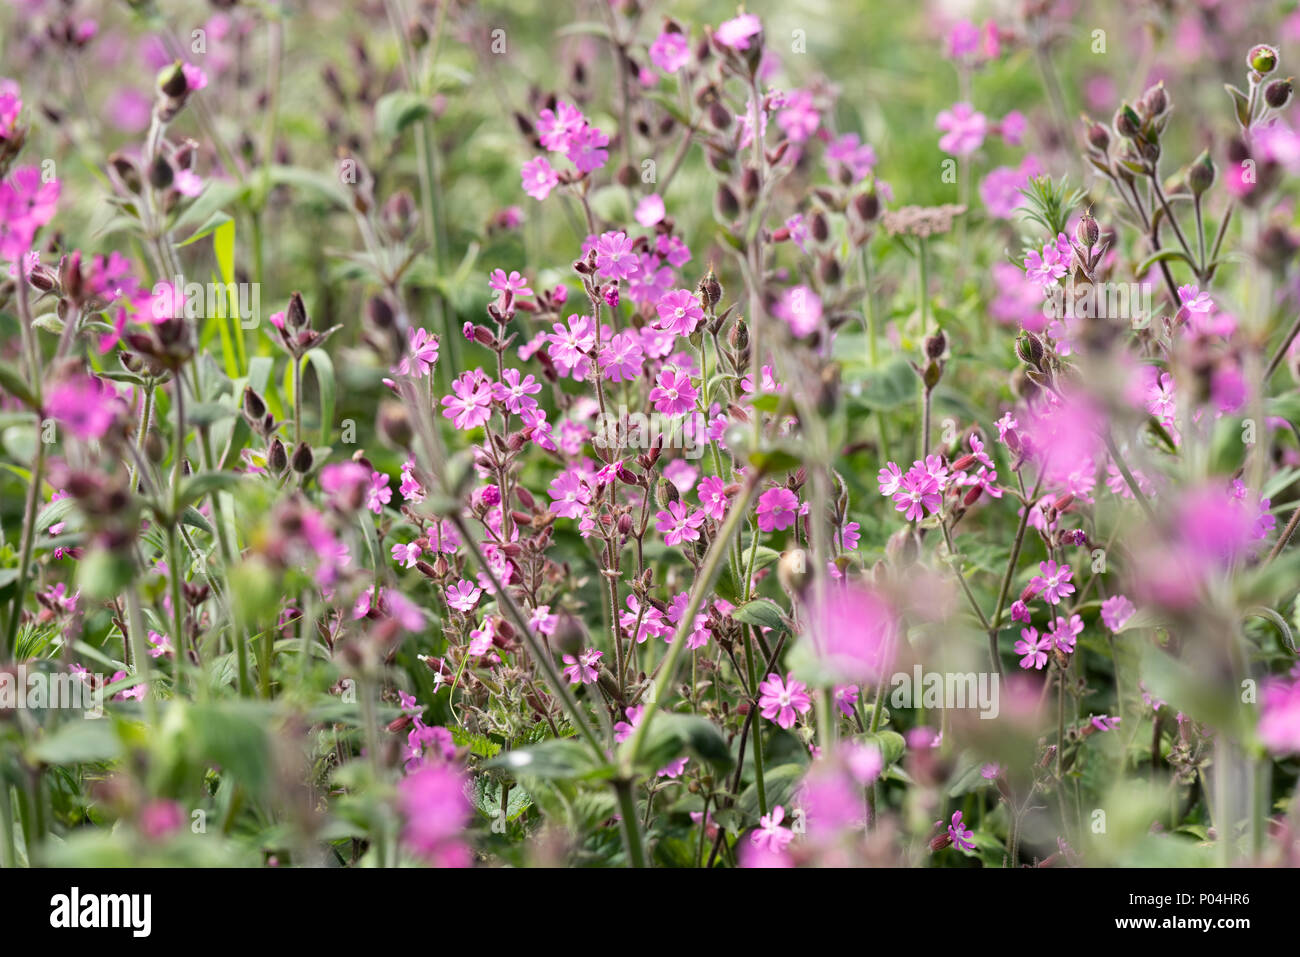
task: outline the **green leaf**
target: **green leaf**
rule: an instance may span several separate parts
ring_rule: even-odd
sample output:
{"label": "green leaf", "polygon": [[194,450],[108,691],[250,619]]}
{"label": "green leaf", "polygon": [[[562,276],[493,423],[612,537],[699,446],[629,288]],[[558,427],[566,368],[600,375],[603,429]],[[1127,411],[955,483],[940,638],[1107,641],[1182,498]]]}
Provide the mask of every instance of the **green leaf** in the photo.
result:
{"label": "green leaf", "polygon": [[375,107],[375,132],[384,141],[392,141],[408,127],[431,113],[430,104],[426,98],[416,93],[406,90],[400,90],[386,94],[380,98]]}
{"label": "green leaf", "polygon": [[64,723],[51,733],[44,736],[31,747],[30,757],[45,764],[56,765],[109,761],[119,758],[123,749],[112,719],[77,719]]}
{"label": "green leaf", "polygon": [[596,764],[587,748],[573,738],[564,738],[550,740],[530,747],[503,752],[483,764],[484,769],[500,768],[516,775],[525,775],[547,780],[594,780],[612,777],[616,770],[610,764]]}
{"label": "green leaf", "polygon": [[35,532],[39,534],[45,532],[56,523],[66,520],[76,506],[75,500],[71,498],[62,498],[46,505],[38,514]]}
{"label": "green leaf", "polygon": [[1162,249],[1142,261],[1136,269],[1136,275],[1140,276],[1144,274],[1155,264],[1162,261],[1181,260],[1196,269],[1196,265],[1183,251],[1172,249]]}
{"label": "green leaf", "polygon": [[97,546],[84,555],[77,567],[77,583],[89,600],[107,600],[115,597],[131,582],[134,572],[134,566],[128,557]]}
{"label": "green leaf", "polygon": [[[765,769],[764,775],[765,795],[768,810],[777,805],[788,808],[791,797],[807,769],[805,765],[797,763],[788,763]],[[760,810],[756,783],[745,789],[738,800],[737,806],[747,820],[755,820],[759,815]]]}
{"label": "green leaf", "polygon": [[243,477],[237,473],[209,471],[192,476],[184,481],[179,496],[180,506],[190,505],[218,491],[235,491],[243,481]]}
{"label": "green leaf", "polygon": [[29,388],[17,370],[9,364],[0,360],[0,387],[14,396],[30,408],[36,409],[39,405],[34,394]]}
{"label": "green leaf", "polygon": [[731,617],[736,620],[759,627],[775,630],[787,629],[786,620],[779,606],[768,598],[758,598],[740,606],[732,611]]}

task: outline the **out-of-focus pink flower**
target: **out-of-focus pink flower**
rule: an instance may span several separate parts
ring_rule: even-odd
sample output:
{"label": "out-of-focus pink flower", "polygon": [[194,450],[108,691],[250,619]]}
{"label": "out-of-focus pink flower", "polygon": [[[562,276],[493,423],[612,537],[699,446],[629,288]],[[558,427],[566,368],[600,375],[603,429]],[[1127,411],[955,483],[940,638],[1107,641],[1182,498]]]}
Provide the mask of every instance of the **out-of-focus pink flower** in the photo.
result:
{"label": "out-of-focus pink flower", "polygon": [[649,229],[664,220],[666,213],[664,202],[661,196],[655,192],[644,197],[638,202],[635,212],[635,219],[643,227]]}
{"label": "out-of-focus pink flower", "polygon": [[542,156],[526,162],[521,169],[522,186],[526,194],[539,201],[546,199],[550,192],[559,182],[558,174],[551,166],[546,157]]}
{"label": "out-of-focus pink flower", "polygon": [[45,411],[53,418],[64,425],[79,439],[85,441],[102,438],[114,424],[121,404],[113,387],[97,377],[78,374],[59,382],[46,396]]}
{"label": "out-of-focus pink flower", "polygon": [[1261,741],[1270,752],[1277,755],[1283,755],[1300,753],[1300,680],[1290,681],[1275,679],[1266,682],[1261,690],[1260,705],[1260,716],[1257,732]]}
{"label": "out-of-focus pink flower", "polygon": [[427,863],[439,867],[467,867],[471,862],[469,851],[461,838],[471,813],[471,808],[465,795],[463,775],[449,764],[427,763],[405,777],[398,785],[397,807],[404,820],[402,842]]}
{"label": "out-of-focus pink flower", "polygon": [[898,639],[897,616],[889,604],[875,592],[856,585],[828,588],[820,606],[812,608],[808,628],[808,636],[821,667],[841,681],[868,685],[873,683],[893,665]]}
{"label": "out-of-focus pink flower", "polygon": [[748,50],[751,45],[751,39],[760,33],[762,29],[761,20],[754,14],[743,14],[730,20],[723,21],[714,32],[714,38],[719,44],[738,51]]}
{"label": "out-of-focus pink flower", "polygon": [[988,131],[988,121],[984,115],[976,111],[970,103],[958,102],[950,109],[941,111],[936,118],[936,128],[944,133],[939,142],[940,149],[949,154],[960,156],[968,156],[980,148]]}
{"label": "out-of-focus pink flower", "polygon": [[652,63],[661,70],[670,74],[674,73],[690,62],[690,54],[689,41],[684,33],[666,31],[659,34],[649,47],[649,55]]}

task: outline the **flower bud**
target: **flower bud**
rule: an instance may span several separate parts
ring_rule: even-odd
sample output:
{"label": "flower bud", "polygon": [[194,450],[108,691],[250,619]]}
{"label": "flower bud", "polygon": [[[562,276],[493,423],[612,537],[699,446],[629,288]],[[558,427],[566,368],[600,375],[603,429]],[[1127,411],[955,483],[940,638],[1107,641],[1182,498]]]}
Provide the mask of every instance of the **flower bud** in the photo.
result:
{"label": "flower bud", "polygon": [[309,324],[303,300],[300,292],[294,292],[286,309],[285,324],[287,329],[295,332]]}
{"label": "flower bud", "polygon": [[381,403],[378,415],[378,430],[387,441],[397,448],[408,448],[413,440],[413,431],[408,411],[403,403],[393,400],[386,400]]}
{"label": "flower bud", "polygon": [[266,413],[266,408],[264,400],[250,387],[246,386],[244,390],[242,403],[244,415],[252,422],[260,423]]}
{"label": "flower bud", "polygon": [[300,474],[304,474],[310,471],[313,465],[314,457],[310,446],[304,442],[300,442],[295,449],[291,458],[291,465],[294,471]]}
{"label": "flower bud", "polygon": [[941,330],[932,335],[927,337],[924,342],[924,346],[927,357],[931,359],[937,359],[943,356],[947,345],[945,334]]}
{"label": "flower bud", "polygon": [[1104,125],[1098,122],[1093,121],[1089,121],[1086,135],[1089,143],[1093,148],[1103,153],[1108,151],[1110,143],[1110,134]]}
{"label": "flower bud", "polygon": [[1092,217],[1090,212],[1086,212],[1079,222],[1076,228],[1076,238],[1080,245],[1090,249],[1098,243],[1100,236],[1100,229],[1096,220]]}
{"label": "flower bud", "polygon": [[1187,182],[1194,195],[1200,196],[1210,188],[1215,180],[1217,171],[1208,150],[1204,150],[1193,162],[1188,172]]}
{"label": "flower bud", "polygon": [[283,473],[288,465],[287,451],[278,437],[272,440],[267,452],[267,465],[272,473],[278,475]]}
{"label": "flower bud", "polygon": [[1022,331],[1016,342],[1016,350],[1019,357],[1025,362],[1036,367],[1041,363],[1044,352],[1041,340],[1033,332]]}
{"label": "flower bud", "polygon": [[739,217],[741,210],[740,203],[734,192],[725,183],[719,185],[714,200],[714,209],[716,217],[722,222],[727,223],[734,221]]}
{"label": "flower bud", "polygon": [[1264,100],[1269,107],[1275,109],[1281,109],[1287,106],[1291,97],[1293,88],[1292,78],[1274,80],[1264,88]]}
{"label": "flower bud", "polygon": [[671,504],[680,501],[680,495],[676,487],[670,480],[661,477],[656,484],[655,497],[660,507],[665,509]]}
{"label": "flower bud", "polygon": [[1117,133],[1126,138],[1134,138],[1141,132],[1141,120],[1137,113],[1125,102],[1117,111],[1113,120],[1113,125]]}

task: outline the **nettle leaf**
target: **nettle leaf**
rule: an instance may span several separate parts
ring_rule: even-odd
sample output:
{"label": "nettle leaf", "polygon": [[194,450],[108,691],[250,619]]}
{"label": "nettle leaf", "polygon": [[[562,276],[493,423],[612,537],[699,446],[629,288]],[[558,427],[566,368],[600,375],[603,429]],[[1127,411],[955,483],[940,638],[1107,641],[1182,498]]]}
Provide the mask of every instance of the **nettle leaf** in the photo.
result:
{"label": "nettle leaf", "polygon": [[878,731],[866,735],[863,739],[864,743],[878,747],[885,761],[886,767],[898,761],[906,751],[906,742],[902,735],[894,731]]}
{"label": "nettle leaf", "polygon": [[51,733],[44,736],[30,748],[29,758],[51,765],[72,764],[111,761],[122,755],[123,747],[112,719],[91,719],[69,720]]}

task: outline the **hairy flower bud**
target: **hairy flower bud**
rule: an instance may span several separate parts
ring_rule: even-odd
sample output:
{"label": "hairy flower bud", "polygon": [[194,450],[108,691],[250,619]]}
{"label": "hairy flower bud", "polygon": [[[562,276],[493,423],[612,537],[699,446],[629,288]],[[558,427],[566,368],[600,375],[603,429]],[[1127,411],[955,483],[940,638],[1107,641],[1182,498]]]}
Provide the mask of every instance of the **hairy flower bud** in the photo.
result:
{"label": "hairy flower bud", "polygon": [[314,459],[313,453],[311,447],[305,442],[300,442],[294,450],[290,463],[294,471],[300,474],[304,474],[310,471],[312,467]]}
{"label": "hairy flower bud", "polygon": [[1136,137],[1141,132],[1141,122],[1140,118],[1134,109],[1125,102],[1116,112],[1113,121],[1113,126],[1118,134],[1129,139]]}
{"label": "hairy flower bud", "polygon": [[1194,195],[1199,196],[1206,192],[1212,185],[1216,178],[1217,170],[1208,150],[1204,150],[1193,162],[1188,172],[1187,182]]}
{"label": "hairy flower bud", "polygon": [[1040,365],[1044,352],[1042,342],[1033,332],[1022,331],[1016,342],[1016,350],[1019,357],[1025,362],[1036,367]]}
{"label": "hairy flower bud", "polygon": [[266,454],[267,466],[274,475],[282,474],[288,466],[288,460],[286,448],[278,437],[271,442]]}
{"label": "hairy flower bud", "polygon": [[1275,80],[1266,85],[1264,92],[1264,100],[1269,107],[1275,109],[1281,109],[1287,106],[1291,98],[1293,87],[1293,78]]}
{"label": "hairy flower bud", "polygon": [[1098,243],[1100,236],[1100,227],[1089,211],[1081,218],[1076,228],[1076,238],[1079,244],[1089,249]]}

